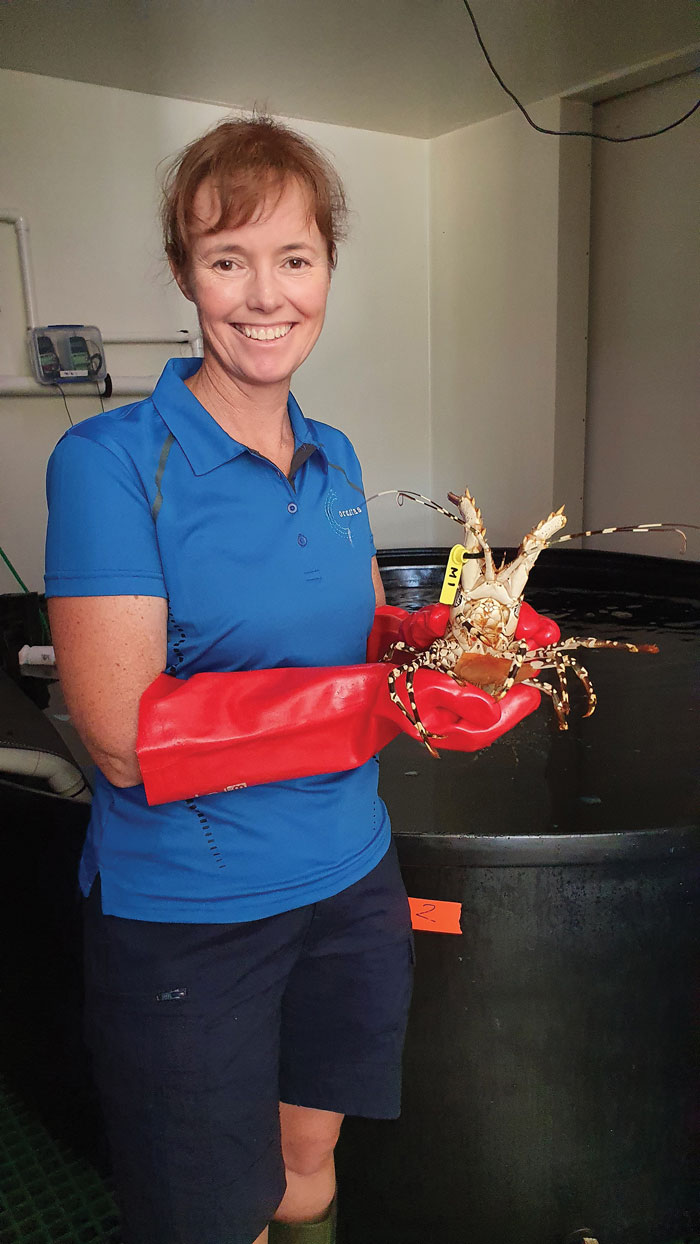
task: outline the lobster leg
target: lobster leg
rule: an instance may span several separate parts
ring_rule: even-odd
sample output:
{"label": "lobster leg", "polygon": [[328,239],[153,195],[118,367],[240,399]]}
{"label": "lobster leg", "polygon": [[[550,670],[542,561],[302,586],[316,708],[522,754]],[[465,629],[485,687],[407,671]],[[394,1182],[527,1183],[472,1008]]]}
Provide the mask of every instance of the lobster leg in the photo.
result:
{"label": "lobster leg", "polygon": [[587,710],[584,716],[590,716],[596,708],[597,699],[587,669],[566,653],[562,653],[558,644],[550,649],[551,665],[557,673],[560,691],[558,693],[551,684],[537,679],[525,680],[523,684],[535,687],[549,695],[552,699],[559,727],[565,731],[568,727],[567,718],[570,711],[570,701],[567,682],[567,672],[570,668],[583,684],[587,697]]}
{"label": "lobster leg", "polygon": [[567,706],[565,707],[562,697],[555,687],[549,682],[532,679],[527,679],[518,685],[525,686],[531,686],[549,696],[551,700],[557,719],[560,731],[568,729],[568,724],[566,718],[566,714],[568,711],[568,695],[567,698]]}
{"label": "lobster leg", "polygon": [[595,710],[597,703],[597,697],[588,672],[584,666],[573,658],[567,655],[562,658],[567,668],[571,668],[582,684],[586,693],[587,699],[587,708],[584,717],[590,717]]}
{"label": "lobster leg", "polygon": [[[439,753],[434,749],[429,740],[442,737],[427,730],[421,719],[415,698],[414,685],[414,675],[416,670],[423,662],[415,662],[402,669],[391,669],[388,675],[388,688],[391,701],[398,707],[406,719],[416,730],[420,738],[434,758],[439,758]],[[397,679],[403,672],[405,676],[406,690],[409,702],[410,712],[406,709],[397,691]]]}
{"label": "lobster leg", "polygon": [[[534,686],[552,696],[554,706],[560,729],[567,729],[566,717],[569,713],[570,705],[566,676],[567,669],[571,669],[583,685],[587,698],[587,708],[583,716],[588,718],[594,712],[597,704],[597,697],[587,669],[567,653],[560,650],[570,642],[565,642],[528,654],[529,658],[543,659],[546,653],[549,658],[543,668],[551,664],[557,672],[562,695],[556,694],[550,684],[536,680],[526,680],[524,685]],[[610,646],[637,651],[641,650],[631,645],[606,641],[589,641],[584,645],[588,647]]]}
{"label": "lobster leg", "polygon": [[415,726],[415,721],[409,712],[405,707],[396,689],[398,677],[405,671],[395,668],[389,671],[388,678],[388,685],[390,700],[399,709],[410,724]]}
{"label": "lobster leg", "polygon": [[442,736],[431,733],[426,728],[420,717],[414,694],[414,680],[415,668],[410,666],[406,673],[406,688],[410,707],[414,717],[414,725],[419,734],[421,740],[425,745],[430,753],[435,758],[439,758],[439,752],[431,745],[430,738],[438,738]]}
{"label": "lobster leg", "polygon": [[[509,691],[516,681],[518,672],[526,660],[531,658],[532,654],[528,652],[527,640],[520,640],[517,650],[513,655],[510,667],[502,685],[494,695],[493,698],[497,700],[500,699]],[[529,685],[538,685],[534,683]]]}
{"label": "lobster leg", "polygon": [[548,664],[554,652],[571,651],[579,648],[624,650],[634,653],[658,653],[658,645],[635,645],[630,643],[618,641],[601,640],[594,637],[571,637],[556,644],[533,650],[528,655],[531,660],[541,660]]}
{"label": "lobster leg", "polygon": [[553,665],[558,677],[561,699],[561,711],[564,721],[559,717],[560,728],[566,729],[568,725],[565,719],[568,717],[570,710],[570,701],[567,680],[567,657],[557,651],[553,655]]}

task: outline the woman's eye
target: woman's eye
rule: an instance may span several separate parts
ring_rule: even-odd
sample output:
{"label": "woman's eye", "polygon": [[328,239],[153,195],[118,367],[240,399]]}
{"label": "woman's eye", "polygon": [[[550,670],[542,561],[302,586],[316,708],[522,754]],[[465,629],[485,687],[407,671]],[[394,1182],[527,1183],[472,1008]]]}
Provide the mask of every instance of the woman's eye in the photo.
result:
{"label": "woman's eye", "polygon": [[290,256],[286,262],[291,269],[296,271],[300,270],[307,265],[307,261],[301,257],[295,256]]}
{"label": "woman's eye", "polygon": [[230,259],[220,259],[215,262],[214,267],[223,272],[230,272],[234,269],[235,265],[234,261]]}

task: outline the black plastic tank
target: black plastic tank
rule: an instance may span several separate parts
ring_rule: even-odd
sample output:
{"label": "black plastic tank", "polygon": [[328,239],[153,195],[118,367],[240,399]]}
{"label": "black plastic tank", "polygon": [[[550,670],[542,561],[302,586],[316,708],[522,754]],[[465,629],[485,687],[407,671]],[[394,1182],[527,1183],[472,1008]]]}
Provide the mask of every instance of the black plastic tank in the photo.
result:
{"label": "black plastic tank", "polygon": [[[416,933],[416,981],[405,1054],[403,1113],[397,1122],[347,1119],[338,1154],[340,1198],[339,1244],[557,1244],[590,1236],[604,1244],[673,1244],[700,1238],[699,956],[700,788],[698,750],[700,574],[696,563],[583,550],[558,550],[541,557],[526,592],[531,605],[559,621],[563,633],[660,645],[658,656],[609,651],[580,652],[598,694],[597,712],[584,721],[584,694],[574,684],[569,730],[561,733],[545,696],[538,711],[490,748],[472,755],[444,752],[439,762],[403,735],[380,755],[381,791],[389,809],[409,895],[462,903],[462,935]],[[413,609],[438,597],[448,549],[387,551],[379,556],[389,602]]]}
{"label": "black plastic tank", "polygon": [[[0,1081],[36,1112],[55,1138],[66,1140],[77,1150],[93,1159],[104,1152],[101,1121],[89,1073],[82,1033],[82,918],[77,871],[90,811],[80,779],[70,785],[64,774],[82,775],[80,765],[69,745],[51,721],[66,708],[61,699],[48,714],[41,711],[35,700],[50,705],[50,683],[29,678],[33,699],[25,693],[22,680],[15,681],[0,669],[0,843],[2,854],[2,900],[0,904]],[[52,784],[74,794],[58,794],[51,784],[51,766],[15,767],[14,756],[16,749],[39,761],[49,758],[60,762],[60,781]]]}

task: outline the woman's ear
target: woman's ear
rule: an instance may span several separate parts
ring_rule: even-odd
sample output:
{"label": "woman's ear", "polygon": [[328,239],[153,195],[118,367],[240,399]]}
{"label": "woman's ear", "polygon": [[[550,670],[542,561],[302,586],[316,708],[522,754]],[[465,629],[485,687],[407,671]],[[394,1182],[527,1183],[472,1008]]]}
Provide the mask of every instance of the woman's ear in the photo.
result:
{"label": "woman's ear", "polygon": [[187,279],[186,273],[176,268],[172,260],[168,260],[172,276],[181,292],[189,301],[194,301]]}

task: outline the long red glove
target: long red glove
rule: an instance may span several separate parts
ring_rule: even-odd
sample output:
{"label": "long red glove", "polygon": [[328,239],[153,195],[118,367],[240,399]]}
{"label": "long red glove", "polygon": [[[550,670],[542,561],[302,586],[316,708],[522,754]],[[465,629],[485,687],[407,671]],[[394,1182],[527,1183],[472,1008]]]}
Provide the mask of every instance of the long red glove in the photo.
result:
{"label": "long red glove", "polygon": [[[199,674],[185,681],[161,674],[141,697],[137,751],[148,802],[154,804],[246,786],[356,768],[403,731],[417,738],[417,733],[389,697],[386,664],[314,669],[300,668]],[[444,675],[421,668],[415,674],[415,694],[422,720],[428,730],[442,736],[436,743],[440,749],[472,751],[489,745],[539,705],[540,693],[532,687],[515,686],[498,702],[475,687],[461,687]],[[397,637],[414,647],[426,647],[446,629],[449,607],[435,604],[411,614],[387,605],[378,610],[368,646],[379,656]],[[552,641],[557,627],[524,605],[532,646]]]}
{"label": "long red glove", "polygon": [[[417,733],[389,697],[386,664],[314,669],[300,668],[199,674],[183,681],[161,673],[141,697],[137,751],[148,802],[154,804],[246,786],[356,768],[403,731],[417,738]],[[419,669],[415,681],[415,694],[425,728],[445,736],[436,743],[441,748],[471,751],[488,745],[539,705],[540,693],[532,687],[515,687],[498,703],[477,688],[460,686],[443,674]]]}

